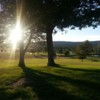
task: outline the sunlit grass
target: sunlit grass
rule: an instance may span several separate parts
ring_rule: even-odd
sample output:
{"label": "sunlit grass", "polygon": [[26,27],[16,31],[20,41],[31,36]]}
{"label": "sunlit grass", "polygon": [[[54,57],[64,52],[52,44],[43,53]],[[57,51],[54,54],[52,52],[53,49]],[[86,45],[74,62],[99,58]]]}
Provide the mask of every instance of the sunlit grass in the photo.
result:
{"label": "sunlit grass", "polygon": [[[56,58],[55,61],[58,65],[59,63],[59,67],[47,67],[47,59],[45,58],[35,58],[27,59],[29,58],[25,59],[25,62],[27,66],[26,68],[22,69],[18,66],[17,67],[18,61],[18,59],[14,60],[10,60],[11,64],[11,65],[8,66],[7,64],[7,60],[0,60],[0,96],[1,100],[99,100],[100,98],[99,92],[100,88],[100,66],[99,57],[97,61],[89,59],[85,60],[82,62],[78,59],[60,58]],[[28,84],[24,86],[25,85],[19,86],[15,87],[14,88],[12,84],[19,80],[19,79],[23,78],[25,77],[27,78],[29,83]]]}
{"label": "sunlit grass", "polygon": [[91,69],[89,68],[96,69],[100,69],[100,64],[99,60],[100,62],[100,58],[98,58],[99,61],[97,61],[99,62],[93,61],[86,59],[82,62],[78,59],[57,59],[57,63],[60,64],[62,64],[62,66],[66,66],[69,67],[73,68],[77,67],[75,68],[86,69]]}

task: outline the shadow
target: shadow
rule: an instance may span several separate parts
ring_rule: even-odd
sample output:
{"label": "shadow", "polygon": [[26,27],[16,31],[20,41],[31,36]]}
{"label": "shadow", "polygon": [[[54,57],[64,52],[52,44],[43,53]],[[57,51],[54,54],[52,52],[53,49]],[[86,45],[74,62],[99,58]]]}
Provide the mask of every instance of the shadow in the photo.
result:
{"label": "shadow", "polygon": [[93,73],[91,72],[100,73],[100,70],[99,69],[95,70],[97,69],[90,69],[92,70],[88,69],[84,69],[76,68],[71,68],[59,66],[59,68],[61,68],[67,70],[80,71],[89,72]]}
{"label": "shadow", "polygon": [[[28,93],[27,92],[19,89],[15,89],[15,90],[12,88],[11,87],[3,87],[3,88],[0,88],[0,100],[29,100],[25,98],[28,98],[28,95],[27,95]],[[16,91],[15,91],[16,90]]]}
{"label": "shadow", "polygon": [[6,91],[6,88],[0,88],[0,100],[10,100],[11,97],[10,97],[8,93],[4,92]]}
{"label": "shadow", "polygon": [[[55,63],[53,66],[50,66],[54,68],[55,67],[60,68],[61,66],[60,65]],[[48,67],[48,66],[47,65],[47,67]]]}
{"label": "shadow", "polygon": [[52,83],[52,82],[58,80],[56,79],[60,80],[58,79],[65,81],[65,80],[68,81],[68,79],[66,79],[66,78],[54,75],[42,72],[28,68],[23,68],[23,70],[26,76],[26,80],[27,79],[29,84],[27,84],[27,86],[31,86],[33,91],[35,91],[35,92],[39,98],[39,100],[82,100],[82,98],[76,96],[68,93],[68,92],[64,90],[59,88]]}
{"label": "shadow", "polygon": [[[53,69],[54,73],[51,73],[47,71],[35,69],[30,68],[26,67],[22,68],[23,71],[25,75],[26,83],[24,87],[25,91],[24,92],[19,89],[17,93],[13,94],[11,92],[11,94],[6,92],[6,87],[5,89],[1,88],[3,89],[0,88],[0,100],[18,100],[17,98],[19,97],[23,99],[18,99],[21,100],[100,100],[99,92],[100,90],[100,82],[90,81],[94,78],[97,80],[100,80],[100,70],[89,70],[83,69],[69,68],[63,67],[59,65],[58,67],[54,67]],[[85,73],[81,78],[78,78],[79,75],[81,75],[81,74],[77,74],[77,77],[72,77],[71,74],[81,71]],[[29,91],[26,91],[27,87],[30,87],[32,90],[31,94],[35,93],[36,95],[31,98],[30,97],[27,92]],[[58,71],[60,70],[61,72],[59,73],[66,73],[70,72],[70,76],[60,74],[56,73],[57,69]],[[82,78],[84,77],[88,77],[89,79]],[[69,89],[73,89],[71,91],[67,90]],[[94,77],[96,74],[99,76]],[[66,85],[70,84],[70,86],[69,87]],[[34,99],[37,97],[38,97],[38,99]],[[61,83],[64,82],[64,84]],[[93,76],[91,77],[88,76]],[[97,78],[99,79],[96,79]],[[76,88],[73,88],[74,87]],[[77,90],[74,90],[75,89]]]}
{"label": "shadow", "polygon": [[[83,98],[80,96],[76,96],[71,94],[67,91],[66,90],[68,89],[60,89],[59,86],[56,86],[56,83],[60,81],[60,82],[62,81],[66,83],[69,83],[74,86],[78,87],[83,94],[86,92],[87,92],[87,94],[91,92],[91,90],[94,94],[91,95],[96,95],[97,97],[94,98],[98,98],[98,92],[99,94],[100,88],[100,83],[92,82],[88,80],[80,79],[75,79],[70,77],[62,76],[57,75],[48,73],[47,72],[43,72],[35,70],[28,68],[23,68],[24,74],[25,72],[26,77],[29,81],[29,84],[28,85],[32,87],[33,91],[35,91],[35,92],[39,98],[39,100],[88,100],[84,98]],[[80,72],[80,70],[83,71],[87,71],[85,70],[78,69]],[[71,70],[75,70],[77,69],[73,69]],[[94,100],[96,99],[91,99]]]}
{"label": "shadow", "polygon": [[[75,76],[78,72],[79,73],[79,77],[81,72],[81,76],[84,78],[88,78],[88,80],[96,80],[96,81],[100,80],[100,70],[98,69],[90,69],[92,70],[88,69],[84,69],[76,68],[71,68],[59,66],[58,68],[59,68],[58,72],[61,73],[62,70],[65,74],[66,73],[75,74]],[[83,80],[83,79],[82,78],[82,80]]]}

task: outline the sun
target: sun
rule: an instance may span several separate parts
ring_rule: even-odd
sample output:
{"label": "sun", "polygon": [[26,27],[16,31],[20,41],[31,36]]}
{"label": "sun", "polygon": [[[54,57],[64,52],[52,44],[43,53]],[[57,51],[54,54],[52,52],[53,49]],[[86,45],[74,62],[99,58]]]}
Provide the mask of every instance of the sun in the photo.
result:
{"label": "sun", "polygon": [[9,37],[9,39],[12,45],[13,49],[16,49],[16,47],[18,43],[22,38],[22,30],[20,24],[21,23],[17,23],[15,28],[12,30],[11,31]]}

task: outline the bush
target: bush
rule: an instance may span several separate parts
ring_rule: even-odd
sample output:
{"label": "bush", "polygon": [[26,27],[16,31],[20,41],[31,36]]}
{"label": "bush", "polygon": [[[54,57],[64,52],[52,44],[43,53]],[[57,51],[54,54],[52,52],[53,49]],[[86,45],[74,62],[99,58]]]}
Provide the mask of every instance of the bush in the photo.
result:
{"label": "bush", "polygon": [[70,52],[68,50],[64,52],[64,54],[66,57],[70,55]]}
{"label": "bush", "polygon": [[80,54],[79,53],[78,58],[83,62],[84,59],[86,59],[86,55],[84,54]]}

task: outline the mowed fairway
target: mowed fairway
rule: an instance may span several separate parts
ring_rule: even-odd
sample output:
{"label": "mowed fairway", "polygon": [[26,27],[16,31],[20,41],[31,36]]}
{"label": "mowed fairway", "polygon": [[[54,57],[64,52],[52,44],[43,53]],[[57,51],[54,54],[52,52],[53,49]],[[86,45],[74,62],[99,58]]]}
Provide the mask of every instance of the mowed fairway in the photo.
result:
{"label": "mowed fairway", "polygon": [[32,59],[27,59],[25,60],[26,64],[26,68],[21,69],[21,68],[17,66],[18,62],[18,60],[0,60],[0,100],[100,100],[100,61],[99,57],[98,60],[84,60],[84,62],[82,62],[78,59],[60,58],[58,58],[55,60],[58,65],[59,63],[59,66],[57,67],[47,67],[47,59],[45,58],[38,59],[34,58]]}

